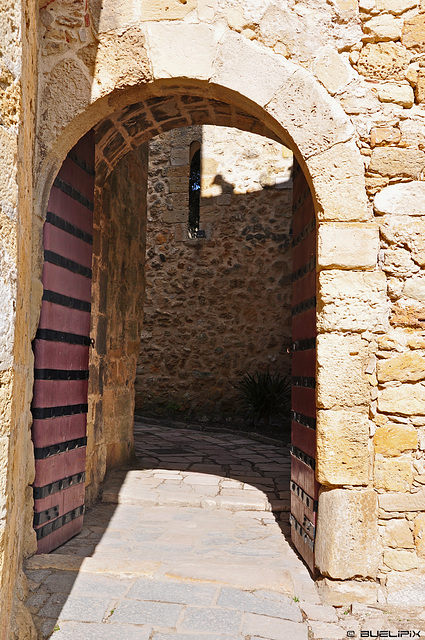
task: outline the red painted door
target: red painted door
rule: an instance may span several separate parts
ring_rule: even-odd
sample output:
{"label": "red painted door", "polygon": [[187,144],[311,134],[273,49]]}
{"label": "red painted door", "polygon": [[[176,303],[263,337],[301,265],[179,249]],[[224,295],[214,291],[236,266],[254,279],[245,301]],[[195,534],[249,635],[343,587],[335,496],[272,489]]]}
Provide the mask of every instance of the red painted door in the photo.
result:
{"label": "red painted door", "polygon": [[308,184],[297,161],[294,158],[293,183],[293,261],[292,286],[292,368],[291,487],[291,537],[294,544],[310,569],[314,574],[314,546],[319,485],[315,478],[316,440],[316,404],[315,397],[316,363],[316,229],[314,205]]}
{"label": "red painted door", "polygon": [[36,474],[34,484],[34,526],[37,535],[38,553],[47,553],[61,545],[80,531],[83,524],[85,479],[86,425],[88,405],[88,364],[89,360],[93,227],[94,171],[94,135],[89,131],[68,154],[54,182],[50,195],[43,232],[44,263],[42,277],[44,290],[39,325],[33,346],[35,360],[32,411],[33,416],[32,437],[34,446]]}

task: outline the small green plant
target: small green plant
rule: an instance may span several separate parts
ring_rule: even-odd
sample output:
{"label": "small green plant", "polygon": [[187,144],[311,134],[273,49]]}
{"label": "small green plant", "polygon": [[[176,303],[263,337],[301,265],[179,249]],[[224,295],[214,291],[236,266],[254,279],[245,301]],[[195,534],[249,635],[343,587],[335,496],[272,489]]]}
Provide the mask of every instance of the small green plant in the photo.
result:
{"label": "small green plant", "polygon": [[240,404],[243,411],[247,417],[257,424],[262,420],[265,426],[269,426],[271,417],[289,417],[290,413],[291,385],[291,379],[287,376],[283,376],[278,373],[272,374],[268,372],[257,372],[253,375],[246,373],[241,381],[237,386],[240,398]]}
{"label": "small green plant", "polygon": [[53,632],[55,632],[60,630],[60,626],[57,624],[56,624],[53,630]]}
{"label": "small green plant", "polygon": [[298,602],[300,601],[298,596],[294,596],[293,599],[294,602]]}

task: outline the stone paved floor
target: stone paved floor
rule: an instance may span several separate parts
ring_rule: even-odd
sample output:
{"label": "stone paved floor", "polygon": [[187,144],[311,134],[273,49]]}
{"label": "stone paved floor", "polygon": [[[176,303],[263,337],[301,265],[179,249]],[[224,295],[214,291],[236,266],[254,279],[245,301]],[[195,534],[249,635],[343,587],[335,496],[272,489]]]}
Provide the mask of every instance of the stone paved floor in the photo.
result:
{"label": "stone paved floor", "polygon": [[41,639],[52,635],[55,640],[296,640],[312,638],[346,638],[348,629],[358,636],[361,628],[395,629],[395,621],[378,609],[359,604],[355,610],[322,605],[309,573],[289,543],[289,461],[287,448],[237,435],[204,433],[194,430],[173,429],[148,423],[134,425],[138,463],[132,467],[111,473],[105,484],[102,501],[87,512],[83,532],[53,553],[30,558],[27,567],[30,589],[27,604],[34,615]]}

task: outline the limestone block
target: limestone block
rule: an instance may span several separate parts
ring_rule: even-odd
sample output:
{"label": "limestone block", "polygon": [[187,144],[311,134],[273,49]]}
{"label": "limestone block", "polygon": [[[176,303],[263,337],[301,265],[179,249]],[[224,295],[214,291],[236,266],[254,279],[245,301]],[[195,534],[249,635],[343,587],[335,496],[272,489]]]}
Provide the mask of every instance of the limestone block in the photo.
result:
{"label": "limestone block", "polygon": [[[317,343],[317,360],[318,364],[317,379],[317,402],[319,407],[328,409],[347,408],[369,404],[369,384],[364,373],[368,358],[365,345],[360,336],[351,335],[323,334],[318,336]],[[424,403],[425,401],[425,387],[424,389]]]}
{"label": "limestone block", "polygon": [[[212,81],[239,92],[262,106],[269,102],[273,96],[283,85],[291,87],[291,79],[297,68],[294,64],[275,54],[268,52],[256,42],[252,42],[240,35],[230,32],[221,40],[213,69]],[[250,82],[246,83],[246,78],[250,78]]]}
{"label": "limestone block", "polygon": [[378,97],[380,101],[385,103],[389,102],[393,102],[405,108],[411,108],[414,103],[414,92],[411,86],[407,84],[387,83],[379,86],[378,93]]}
{"label": "limestone block", "polygon": [[[115,29],[121,29],[133,24],[149,21],[168,20],[181,20],[198,5],[198,0],[175,0],[171,2],[164,2],[164,0],[132,0],[128,2],[118,4],[112,0],[102,0],[101,5],[96,12],[96,8],[92,13],[94,21],[99,33],[106,32]],[[99,2],[99,0],[91,0],[91,3],[95,2]]]}
{"label": "limestone block", "polygon": [[203,79],[209,79],[212,74],[213,64],[217,43],[216,34],[212,27],[206,24],[166,23],[150,23],[147,27],[147,31],[152,69],[154,78],[185,77]]}
{"label": "limestone block", "polygon": [[[381,234],[384,240],[390,244],[396,244],[408,247],[411,252],[411,256],[415,262],[421,266],[425,266],[425,219],[406,215],[398,216],[394,214],[392,215],[385,215],[380,221]],[[405,295],[423,302],[422,278],[414,276],[405,281]]]}
{"label": "limestone block", "polygon": [[418,76],[417,84],[415,90],[415,94],[416,102],[418,103],[422,103],[425,99],[425,73],[423,69],[422,69]]}
{"label": "limestone block", "polygon": [[13,349],[15,329],[16,283],[14,274],[9,272],[0,275],[0,298],[2,302],[0,313],[0,371],[4,371],[13,366]]}
{"label": "limestone block", "polygon": [[406,352],[391,358],[379,361],[377,367],[377,374],[379,382],[399,381],[400,382],[413,382],[425,379],[425,357],[417,352]]}
{"label": "limestone block", "polygon": [[400,141],[401,133],[399,129],[394,127],[376,127],[371,130],[371,144],[372,148],[384,144],[396,144]]}
{"label": "limestone block", "polygon": [[324,575],[337,579],[346,579],[356,576],[375,577],[379,564],[381,555],[377,521],[378,512],[377,493],[372,490],[351,491],[346,489],[331,489],[320,492],[319,500],[318,521],[316,543],[316,565]]}
{"label": "limestone block", "polygon": [[[281,84],[273,99],[266,107],[267,111],[279,121],[288,132],[297,146],[304,159],[309,158],[314,155],[313,162],[318,157],[314,154],[321,152],[332,151],[338,143],[343,143],[352,138],[354,132],[352,124],[338,102],[330,97],[325,88],[315,79],[313,75],[304,69],[299,68],[288,79],[286,84]],[[335,167],[343,165],[346,160],[347,154],[355,156],[358,150],[352,146],[346,147],[339,145],[334,154],[333,159],[338,150],[341,155],[334,167],[328,166],[329,171],[335,171]],[[358,163],[353,156],[351,174],[357,175]]]}
{"label": "limestone block", "polygon": [[16,206],[17,196],[17,186],[15,178],[17,151],[17,139],[16,135],[10,133],[2,126],[0,129],[0,156],[2,159],[0,170],[0,201],[4,210],[7,210]]}
{"label": "limestone block", "polygon": [[419,382],[414,384],[404,384],[394,387],[388,387],[379,392],[378,401],[378,410],[385,413],[398,414],[409,416],[412,415],[425,415],[425,386]]}
{"label": "limestone block", "polygon": [[417,492],[413,493],[387,493],[379,495],[379,507],[387,512],[406,512],[425,511],[425,488]]}
{"label": "limestone block", "polygon": [[387,603],[391,605],[410,607],[416,607],[425,606],[425,579],[423,574],[423,570],[411,570],[403,573],[395,572],[389,573],[386,581],[387,597]]}
{"label": "limestone block", "polygon": [[419,53],[425,53],[425,13],[419,13],[419,14],[405,21],[404,24],[401,37],[401,41],[404,46]]}
{"label": "limestone block", "polygon": [[425,305],[422,304],[415,300],[409,300],[404,298],[392,305],[390,321],[393,326],[398,327],[403,327],[423,330],[423,319],[425,316]]}
{"label": "limestone block", "polygon": [[369,272],[339,271],[333,270],[320,272],[319,279],[317,317],[317,326],[319,331],[332,331],[336,330],[345,331],[385,331],[388,327],[389,310],[386,293],[386,279],[385,274],[379,271]]}
{"label": "limestone block", "polygon": [[377,456],[375,460],[374,472],[375,484],[376,489],[387,491],[409,491],[413,482],[413,477],[412,462],[410,456],[405,456],[394,458],[386,458]]}
{"label": "limestone block", "polygon": [[44,88],[41,99],[44,109],[41,119],[40,133],[41,143],[48,146],[56,139],[62,131],[78,114],[86,109],[92,98],[91,84],[80,66],[73,59],[65,59],[58,63],[46,77]]}
{"label": "limestone block", "polygon": [[380,79],[385,80],[391,79],[400,80],[404,78],[404,74],[409,64],[412,55],[399,43],[387,42],[373,44],[368,44],[362,49],[357,65],[359,73],[371,79],[378,80]]}
{"label": "limestone block", "polygon": [[338,581],[320,577],[316,583],[319,591],[321,602],[337,607],[350,605],[354,602],[372,604],[376,604],[378,599],[378,587],[377,583],[351,580]]}
{"label": "limestone block", "polygon": [[366,224],[333,224],[320,224],[318,231],[318,266],[325,268],[337,267],[349,269],[362,268],[372,268],[376,266],[379,247],[379,233],[378,228],[374,223]]}
{"label": "limestone block", "polygon": [[414,525],[414,540],[418,556],[421,558],[425,558],[425,513],[421,513],[415,518]]}
{"label": "limestone block", "polygon": [[383,537],[383,544],[388,547],[395,548],[413,549],[415,547],[413,539],[413,534],[406,519],[391,519],[386,522]]}
{"label": "limestone block", "polygon": [[412,117],[401,121],[399,127],[402,134],[401,142],[401,146],[417,148],[425,148],[425,130],[422,119]]}
{"label": "limestone block", "polygon": [[371,216],[365,189],[364,172],[364,165],[355,143],[336,144],[330,149],[311,158],[306,163],[314,184],[314,194],[319,207],[317,214],[319,221],[338,221],[342,222],[355,221],[369,221]]}
{"label": "limestone block", "polygon": [[[373,173],[377,173],[383,176],[395,177],[402,176],[409,177],[413,179],[417,179],[425,167],[425,152],[415,149],[391,147],[375,147],[372,152],[371,161],[369,167],[369,171]],[[385,188],[388,190],[391,186]],[[392,185],[395,186],[403,186],[401,185]]]}
{"label": "limestone block", "polygon": [[344,411],[319,411],[317,417],[317,446],[316,475],[319,482],[328,485],[364,485],[368,483],[369,461],[369,421],[366,415],[359,413]]}
{"label": "limestone block", "polygon": [[331,45],[326,45],[318,54],[312,63],[311,70],[332,96],[336,93],[350,81],[352,75],[352,71],[335,49]]}
{"label": "limestone block", "polygon": [[392,276],[408,276],[419,271],[419,267],[413,261],[410,252],[403,248],[396,248],[394,249],[386,249],[384,253],[384,258],[382,266],[383,271]]}
{"label": "limestone block", "polygon": [[397,40],[400,38],[403,22],[401,18],[396,18],[390,14],[384,14],[382,15],[376,16],[364,23],[363,27],[364,33],[368,35],[370,39],[375,42],[379,42]]}
{"label": "limestone block", "polygon": [[387,12],[392,14],[397,15],[404,13],[404,12],[417,6],[417,0],[376,0],[375,4],[378,11]]}
{"label": "limestone block", "polygon": [[374,438],[375,453],[387,456],[396,456],[405,451],[416,450],[418,446],[418,434],[416,428],[406,425],[392,424],[388,424],[378,428],[375,433]]}
{"label": "limestone block", "polygon": [[398,571],[407,571],[418,567],[418,559],[416,553],[403,549],[390,549],[384,551],[384,564],[391,569]]}
{"label": "limestone block", "polygon": [[[93,66],[92,72],[96,79],[93,97],[97,97],[103,93],[110,91],[114,88],[134,84],[151,79],[151,71],[146,46],[146,39],[144,31],[137,26],[133,26],[121,32],[114,31],[101,35],[97,46],[93,52],[94,58],[91,62]],[[90,51],[91,44],[83,49]],[[88,65],[88,60],[84,61]]]}

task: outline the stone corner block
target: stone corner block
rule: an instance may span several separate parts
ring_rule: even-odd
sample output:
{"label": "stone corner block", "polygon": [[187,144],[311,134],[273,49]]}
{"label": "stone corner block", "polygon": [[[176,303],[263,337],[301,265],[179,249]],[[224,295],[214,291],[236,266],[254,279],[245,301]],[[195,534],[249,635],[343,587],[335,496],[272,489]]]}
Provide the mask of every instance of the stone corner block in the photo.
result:
{"label": "stone corner block", "polygon": [[328,489],[321,492],[319,499],[318,519],[316,543],[316,564],[321,573],[331,578],[342,580],[359,576],[375,578],[381,559],[380,539],[378,532],[378,497],[375,491],[369,489],[359,490],[337,489]]}
{"label": "stone corner block", "polygon": [[376,267],[379,248],[379,230],[377,225],[373,223],[364,224],[354,223],[325,223],[318,226],[318,266],[323,268],[360,269],[370,269]]}
{"label": "stone corner block", "polygon": [[371,331],[380,332],[388,330],[389,322],[389,304],[387,300],[387,282],[385,274],[380,271],[357,271],[327,270],[319,272],[317,320],[318,331],[328,332],[333,331]]}
{"label": "stone corner block", "polygon": [[368,360],[366,344],[359,335],[341,335],[333,333],[319,335],[317,339],[317,404],[319,408],[332,409],[348,409],[353,407],[368,406],[370,398],[369,383],[364,372],[366,368]]}
{"label": "stone corner block", "polygon": [[313,194],[317,202],[318,218],[321,221],[350,222],[358,222],[371,221],[372,213],[366,194],[363,162],[358,149],[354,142],[350,141],[337,144],[307,160],[307,166],[313,181],[314,190]]}
{"label": "stone corner block", "polygon": [[369,451],[369,421],[367,416],[361,413],[345,411],[321,411],[317,413],[317,465],[316,469],[317,479],[320,483],[327,485],[364,485],[368,484],[370,458]]}
{"label": "stone corner block", "polygon": [[322,578],[317,581],[318,590],[322,602],[334,606],[341,606],[350,605],[354,602],[369,604],[376,604],[378,600],[379,584],[372,582],[361,582],[353,580],[346,580],[342,581],[336,580],[331,580],[327,578]]}

